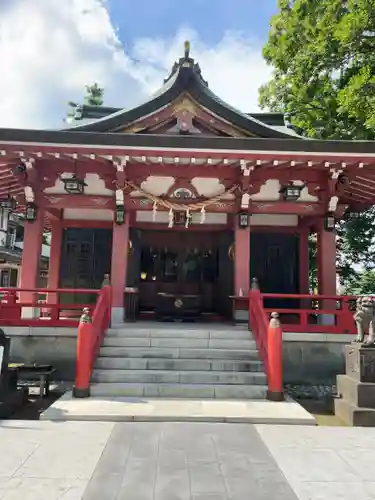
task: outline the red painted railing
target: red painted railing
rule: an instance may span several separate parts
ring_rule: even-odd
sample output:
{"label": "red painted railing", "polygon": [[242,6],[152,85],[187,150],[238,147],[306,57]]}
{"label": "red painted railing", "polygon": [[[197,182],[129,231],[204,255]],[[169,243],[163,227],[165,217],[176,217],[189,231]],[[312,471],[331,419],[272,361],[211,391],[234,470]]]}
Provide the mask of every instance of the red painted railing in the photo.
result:
{"label": "red painted railing", "polygon": [[91,304],[79,303],[61,302],[61,295],[72,297],[77,294],[90,295],[94,298],[100,293],[100,290],[94,289],[72,289],[66,288],[62,289],[38,288],[0,288],[0,327],[5,326],[27,326],[74,327],[78,325],[80,315],[83,308],[87,307],[93,313],[96,303]]}
{"label": "red painted railing", "polygon": [[278,314],[272,314],[272,319],[269,319],[263,305],[262,295],[258,289],[251,289],[249,293],[249,329],[252,330],[257,346],[267,377],[268,388],[267,395],[268,399],[275,401],[281,401],[284,399],[283,392],[282,354],[282,332],[280,323],[278,319]]}
{"label": "red painted railing", "polygon": [[[90,381],[93,367],[100,347],[106,332],[110,325],[111,309],[111,286],[106,286],[101,289],[97,303],[95,307],[91,322],[85,323],[83,317],[78,328],[77,346],[76,369],[76,378],[73,393],[74,397],[88,397],[90,394]],[[90,316],[88,316],[87,320],[90,320]]]}
{"label": "red painted railing", "polygon": [[254,335],[261,359],[263,361],[266,373],[268,372],[268,344],[267,340],[268,320],[267,315],[264,309],[263,304],[262,296],[259,290],[253,288],[249,293],[249,329],[251,329]]}
{"label": "red painted railing", "polygon": [[[356,328],[353,316],[355,310],[356,296],[315,295],[307,294],[269,294],[260,294],[265,313],[269,313],[275,311],[279,313],[284,332],[315,333],[350,334],[356,334]],[[267,302],[271,302],[270,298],[275,304],[267,307]],[[277,302],[283,302],[283,307],[277,307]],[[288,308],[288,302],[292,306]]]}

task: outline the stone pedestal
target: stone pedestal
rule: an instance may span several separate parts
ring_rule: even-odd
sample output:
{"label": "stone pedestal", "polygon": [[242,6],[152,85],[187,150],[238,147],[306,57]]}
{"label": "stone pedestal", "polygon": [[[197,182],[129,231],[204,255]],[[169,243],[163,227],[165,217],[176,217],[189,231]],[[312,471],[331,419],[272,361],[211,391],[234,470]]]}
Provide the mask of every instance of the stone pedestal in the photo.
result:
{"label": "stone pedestal", "polygon": [[375,383],[375,348],[368,348],[364,347],[359,343],[353,343],[345,348],[346,372],[347,375],[361,382]]}
{"label": "stone pedestal", "polygon": [[358,343],[353,343],[345,347],[346,375],[338,375],[337,380],[337,388],[338,396],[335,401],[335,414],[342,420],[349,425],[354,426],[375,426],[375,348],[367,348]]}

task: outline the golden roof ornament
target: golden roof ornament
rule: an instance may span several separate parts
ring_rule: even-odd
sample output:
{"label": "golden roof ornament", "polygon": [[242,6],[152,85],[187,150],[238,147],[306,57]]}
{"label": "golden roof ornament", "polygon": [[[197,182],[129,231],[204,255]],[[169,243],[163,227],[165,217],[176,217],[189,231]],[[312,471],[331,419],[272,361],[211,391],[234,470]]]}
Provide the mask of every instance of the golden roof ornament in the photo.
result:
{"label": "golden roof ornament", "polygon": [[184,53],[185,59],[188,59],[190,55],[190,41],[186,40],[184,43]]}

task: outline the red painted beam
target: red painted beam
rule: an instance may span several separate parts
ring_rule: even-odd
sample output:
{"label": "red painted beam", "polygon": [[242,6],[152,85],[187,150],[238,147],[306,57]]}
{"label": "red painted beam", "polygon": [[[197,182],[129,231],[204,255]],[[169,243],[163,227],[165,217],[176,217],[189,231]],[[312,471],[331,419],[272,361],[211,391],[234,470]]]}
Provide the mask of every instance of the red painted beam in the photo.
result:
{"label": "red painted beam", "polygon": [[268,202],[255,202],[251,203],[250,208],[250,212],[253,214],[272,214],[277,215],[281,214],[286,215],[312,216],[319,215],[323,215],[326,211],[325,206],[321,203],[293,202]]}
{"label": "red painted beam", "polygon": [[[232,213],[235,209],[235,201],[230,201],[224,200],[220,202],[220,205],[214,204],[205,207],[205,211],[209,212]],[[153,202],[146,204],[142,203],[142,199],[126,198],[124,205],[127,210],[131,210],[152,211]],[[169,211],[169,208],[158,207],[158,211]],[[192,204],[199,203],[199,201],[195,200]],[[180,211],[186,210],[182,207]]]}
{"label": "red painted beam", "polygon": [[55,194],[44,195],[42,203],[45,208],[53,208],[57,209],[68,208],[81,208],[104,209],[111,209],[111,210],[115,208],[115,201],[114,197],[96,196],[83,195]]}
{"label": "red painted beam", "polygon": [[47,218],[51,221],[61,221],[62,217],[62,209],[50,208],[46,210],[46,214]]}
{"label": "red painted beam", "polygon": [[353,164],[360,163],[366,164],[365,171],[370,164],[375,166],[375,157],[362,154],[348,157],[347,153],[329,155],[322,153],[314,154],[306,152],[282,153],[277,151],[273,152],[261,152],[241,151],[223,150],[217,149],[208,151],[196,149],[172,148],[150,148],[122,146],[99,146],[60,144],[27,144],[2,144],[1,148],[5,150],[8,154],[17,155],[21,147],[24,154],[31,155],[37,152],[68,154],[88,155],[92,154],[114,156],[147,156],[156,157],[160,156],[169,157],[192,158],[190,157],[210,159],[230,159],[251,161],[258,160],[270,161],[275,160],[284,161],[288,160],[298,162],[330,162],[331,165],[338,162],[345,163],[349,161]]}

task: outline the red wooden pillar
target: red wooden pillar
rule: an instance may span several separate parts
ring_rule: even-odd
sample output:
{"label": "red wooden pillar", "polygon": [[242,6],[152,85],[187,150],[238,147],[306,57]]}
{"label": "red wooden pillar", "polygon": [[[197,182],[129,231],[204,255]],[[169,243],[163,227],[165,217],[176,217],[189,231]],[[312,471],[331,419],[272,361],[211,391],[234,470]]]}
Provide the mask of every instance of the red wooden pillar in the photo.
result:
{"label": "red wooden pillar", "polygon": [[234,265],[234,295],[237,296],[242,294],[247,296],[250,286],[250,227],[244,229],[236,227],[234,231],[235,246]]}
{"label": "red wooden pillar", "polygon": [[[336,235],[335,231],[325,231],[322,220],[317,235],[317,242],[318,290],[320,295],[329,295],[334,296],[337,294],[336,267]],[[336,307],[336,300],[323,300],[321,306],[324,310],[334,310]],[[325,315],[321,315],[321,324],[334,324],[335,318],[333,314],[327,314]]]}
{"label": "red wooden pillar", "polygon": [[124,321],[124,292],[126,287],[127,269],[129,249],[129,214],[128,211],[125,215],[125,222],[121,226],[114,223],[113,228],[112,253],[111,266],[111,274],[110,278],[112,289],[112,309],[111,320],[112,324],[121,323]]}
{"label": "red wooden pillar", "polygon": [[[25,288],[34,289],[38,287],[39,283],[39,266],[42,250],[42,245],[44,229],[44,212],[40,207],[37,212],[37,217],[35,221],[31,222],[25,221],[24,228],[24,241],[23,246],[20,284],[20,288]],[[31,303],[36,296],[37,295],[30,292],[25,292],[20,294],[20,301],[23,302]],[[23,314],[26,318],[34,315],[33,311],[24,310]]]}
{"label": "red wooden pillar", "polygon": [[326,295],[336,295],[336,289],[337,285],[336,278],[336,235],[335,231],[327,231],[321,226],[317,235],[318,238],[317,243],[317,255],[318,277],[318,286],[319,294]]}
{"label": "red wooden pillar", "polygon": [[[62,244],[62,240],[63,230],[62,221],[51,221],[51,240],[50,255],[48,273],[48,288],[54,289],[59,288],[60,265],[61,259]],[[47,299],[48,303],[54,304],[58,303],[58,298],[57,294],[53,293],[49,293]]]}
{"label": "red wooden pillar", "polygon": [[[234,232],[234,246],[235,250],[234,255],[234,296],[242,295],[247,297],[250,289],[250,227],[244,228],[235,227]],[[249,318],[248,305],[247,301],[243,303],[235,301],[235,306],[233,309],[233,318],[235,322],[247,322]]]}

